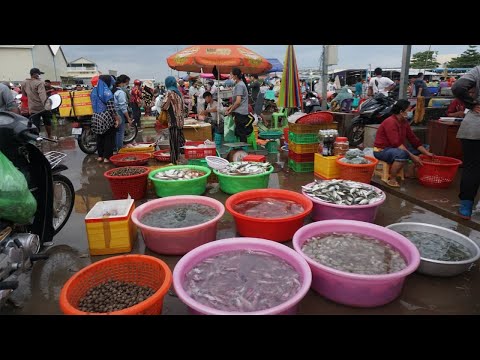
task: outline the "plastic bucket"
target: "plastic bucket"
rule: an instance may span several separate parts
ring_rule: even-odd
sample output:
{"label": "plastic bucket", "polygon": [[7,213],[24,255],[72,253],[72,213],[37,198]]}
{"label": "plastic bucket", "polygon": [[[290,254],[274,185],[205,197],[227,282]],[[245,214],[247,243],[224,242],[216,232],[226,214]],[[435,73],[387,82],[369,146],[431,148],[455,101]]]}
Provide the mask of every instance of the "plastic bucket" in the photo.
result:
{"label": "plastic bucket", "polygon": [[[346,220],[329,220],[310,224],[305,226],[296,232],[293,238],[293,247],[308,263],[312,271],[312,288],[321,295],[335,302],[356,307],[374,307],[383,305],[392,301],[400,295],[406,277],[417,269],[420,263],[420,255],[414,244],[396,232],[377,225],[358,221]],[[303,253],[301,249],[306,240],[314,236],[333,232],[346,232],[367,235],[388,243],[400,252],[406,261],[407,267],[398,272],[382,275],[367,275],[350,273],[337,270],[318,263]]]}
{"label": "plastic bucket", "polygon": [[[225,208],[222,203],[214,199],[201,196],[173,196],[162,199],[155,199],[144,204],[135,209],[132,214],[132,220],[136,226],[140,229],[146,246],[151,250],[159,254],[176,255],[182,255],[195,248],[201,245],[216,239],[217,228],[217,224],[225,212]],[[209,206],[215,209],[218,213],[216,217],[204,223],[194,226],[179,228],[163,228],[151,227],[143,224],[140,220],[145,214],[155,209],[159,209],[166,206],[178,205],[180,204],[200,204]]]}
{"label": "plastic bucket", "polygon": [[[155,191],[158,197],[163,197],[183,195],[202,195],[206,190],[207,180],[211,173],[211,168],[192,165],[176,165],[174,166],[169,166],[154,170],[150,172],[148,177],[153,183]],[[194,179],[186,180],[165,180],[154,178],[156,173],[171,170],[181,170],[183,169],[189,169],[201,171],[205,173],[205,175]]]}
{"label": "plastic bucket", "polygon": [[[196,314],[227,315],[291,315],[296,314],[298,304],[303,298],[309,290],[312,279],[311,271],[308,265],[302,257],[291,249],[283,245],[257,238],[230,238],[203,245],[191,251],[179,260],[173,271],[173,282],[175,291],[181,301],[187,305],[191,313]],[[285,302],[272,308],[264,310],[252,312],[229,312],[215,309],[204,305],[191,298],[186,292],[183,287],[185,276],[195,265],[205,259],[227,251],[232,251],[235,250],[253,250],[266,252],[279,257],[283,259],[296,269],[295,270],[302,276],[302,283],[298,292],[291,298]]]}
{"label": "plastic bucket", "polygon": [[[225,204],[226,208],[233,216],[235,220],[237,232],[243,236],[255,236],[274,241],[283,242],[291,240],[296,231],[303,226],[305,219],[312,210],[313,205],[311,200],[300,194],[292,191],[276,189],[262,189],[260,190],[252,190],[239,193],[228,198]],[[268,197],[293,201],[303,206],[304,210],[302,213],[287,217],[277,218],[257,218],[244,215],[237,212],[232,208],[238,203],[252,199],[265,198]]]}
{"label": "plastic bucket", "polygon": [[263,189],[268,188],[269,178],[274,169],[271,165],[270,169],[265,172],[261,174],[241,176],[233,176],[220,173],[218,170],[213,170],[216,175],[218,176],[220,188],[224,193],[231,194],[235,194],[244,191],[258,189]]}
{"label": "plastic bucket", "polygon": [[[325,202],[309,196],[302,190],[302,193],[313,202],[313,208],[311,216],[314,221],[333,220],[337,219],[344,220],[354,220],[374,223],[378,209],[384,202],[386,198],[385,192],[373,186],[369,185],[374,191],[383,194],[383,198],[380,200],[372,204],[362,205],[339,205]],[[306,186],[315,184],[311,183]]]}

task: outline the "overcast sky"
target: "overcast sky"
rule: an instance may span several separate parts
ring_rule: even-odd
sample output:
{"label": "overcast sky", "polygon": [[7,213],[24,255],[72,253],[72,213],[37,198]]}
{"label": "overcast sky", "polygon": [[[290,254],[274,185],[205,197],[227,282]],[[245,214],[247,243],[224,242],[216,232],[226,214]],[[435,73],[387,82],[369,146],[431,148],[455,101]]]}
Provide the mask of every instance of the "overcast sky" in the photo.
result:
{"label": "overcast sky", "polygon": [[[188,45],[83,45],[61,45],[68,62],[84,56],[97,64],[100,71],[117,70],[119,74],[124,73],[133,78],[153,78],[159,81],[163,81],[165,77],[172,74],[176,76],[176,71],[171,70],[166,63],[167,57],[184,48]],[[338,47],[338,64],[329,68],[368,68],[370,63],[372,69],[378,66],[386,68],[391,67],[397,67],[401,66],[402,45],[342,45]],[[322,45],[295,45],[296,58],[299,68],[319,68]],[[267,58],[277,58],[283,63],[287,45],[244,45],[248,48]],[[469,45],[431,45],[431,50],[439,51],[439,55],[460,54],[467,49]],[[429,45],[413,45],[412,53],[428,50]],[[181,76],[186,74],[181,72]]]}

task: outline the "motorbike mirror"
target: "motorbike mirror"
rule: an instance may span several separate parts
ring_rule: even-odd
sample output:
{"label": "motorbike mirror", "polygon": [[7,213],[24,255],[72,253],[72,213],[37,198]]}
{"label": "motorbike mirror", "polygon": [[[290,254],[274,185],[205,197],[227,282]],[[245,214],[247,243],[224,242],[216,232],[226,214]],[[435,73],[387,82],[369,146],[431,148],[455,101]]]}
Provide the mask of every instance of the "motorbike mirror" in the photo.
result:
{"label": "motorbike mirror", "polygon": [[57,108],[61,105],[62,101],[62,99],[60,95],[58,94],[54,94],[48,98],[45,104],[45,110],[52,110]]}

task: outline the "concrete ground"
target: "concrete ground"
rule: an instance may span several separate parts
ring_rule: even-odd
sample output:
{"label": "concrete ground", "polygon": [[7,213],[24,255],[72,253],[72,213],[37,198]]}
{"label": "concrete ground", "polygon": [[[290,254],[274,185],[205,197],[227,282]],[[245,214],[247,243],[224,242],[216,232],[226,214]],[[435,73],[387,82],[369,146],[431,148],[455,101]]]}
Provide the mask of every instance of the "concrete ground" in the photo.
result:
{"label": "concrete ground", "polygon": [[[58,136],[64,136],[58,145],[45,145],[45,151],[52,150],[62,151],[68,154],[63,163],[70,168],[63,173],[73,181],[76,194],[75,208],[67,224],[55,238],[55,245],[47,250],[51,257],[47,260],[37,262],[32,271],[23,274],[23,281],[12,298],[19,307],[5,307],[0,314],[61,314],[58,303],[60,290],[66,281],[77,271],[93,262],[103,259],[105,256],[90,256],[85,228],[84,218],[89,209],[98,201],[112,199],[110,188],[102,174],[113,165],[98,164],[95,160],[96,156],[88,156],[81,152],[74,139],[68,136],[70,129],[67,125],[56,129]],[[480,314],[480,269],[477,263],[469,272],[452,278],[435,278],[414,273],[407,278],[402,295],[391,303],[381,307],[369,309],[354,308],[333,303],[311,290],[300,304],[299,314]],[[457,222],[429,211],[418,200],[414,203],[392,193],[388,193],[386,202],[380,207],[375,223],[384,226],[397,222],[410,221],[422,222],[440,225],[453,229],[469,237],[480,244],[480,232]],[[313,181],[313,173],[295,173],[281,166],[285,159],[285,153],[270,178],[270,187],[287,189],[299,192],[300,186]],[[187,308],[170,290],[164,301],[163,314],[170,315],[187,314]],[[218,226],[217,239],[236,237],[235,225],[232,217],[227,211]],[[145,248],[140,233],[132,253],[146,254],[158,257],[163,260],[173,269],[180,256],[163,256],[154,253]],[[228,196],[220,191],[216,185],[208,189],[206,195],[224,202]],[[155,134],[152,130],[147,129],[138,136],[144,140],[151,139]],[[436,199],[440,202],[447,197],[445,191],[437,191],[430,200]],[[146,199],[156,199],[155,194],[150,190]],[[419,189],[418,196],[425,194],[423,189]],[[150,165],[160,165],[154,161]],[[285,244],[291,247],[291,241]],[[269,161],[277,161],[275,157]]]}

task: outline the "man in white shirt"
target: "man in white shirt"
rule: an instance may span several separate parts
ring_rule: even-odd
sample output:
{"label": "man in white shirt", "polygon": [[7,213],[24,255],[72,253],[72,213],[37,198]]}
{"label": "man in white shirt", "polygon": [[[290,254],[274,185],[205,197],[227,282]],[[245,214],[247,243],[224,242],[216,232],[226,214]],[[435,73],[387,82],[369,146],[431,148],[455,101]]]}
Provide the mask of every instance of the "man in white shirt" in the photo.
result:
{"label": "man in white shirt", "polygon": [[390,78],[382,76],[382,69],[377,67],[374,71],[375,76],[370,81],[368,91],[368,96],[372,96],[378,93],[382,93],[383,95],[388,96],[388,92],[394,88],[395,84]]}
{"label": "man in white shirt", "polygon": [[335,92],[337,89],[333,79],[330,79],[329,83],[327,85],[327,92]]}
{"label": "man in white shirt", "polygon": [[223,135],[224,131],[224,120],[223,109],[222,105],[215,100],[210,92],[206,91],[202,96],[207,104],[207,108],[201,112],[201,116],[202,115],[206,116],[205,122],[211,123],[212,129],[212,139],[215,133]]}

